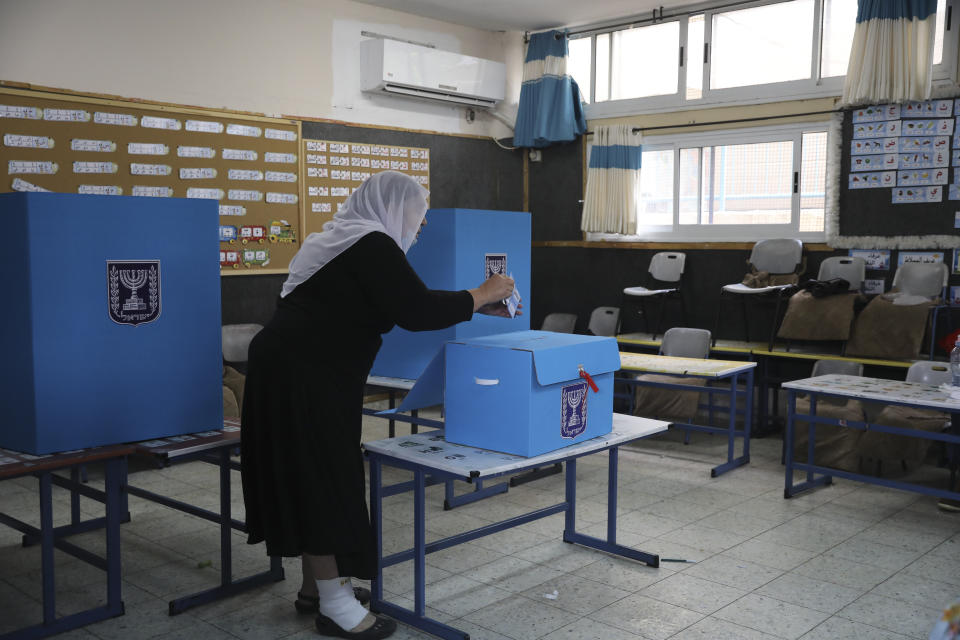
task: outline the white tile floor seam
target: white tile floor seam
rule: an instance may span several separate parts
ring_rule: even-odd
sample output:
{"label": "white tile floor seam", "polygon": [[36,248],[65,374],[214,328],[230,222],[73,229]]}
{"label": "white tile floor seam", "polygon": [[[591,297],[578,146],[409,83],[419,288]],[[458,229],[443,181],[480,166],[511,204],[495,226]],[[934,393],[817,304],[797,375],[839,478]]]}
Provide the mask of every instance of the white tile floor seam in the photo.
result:
{"label": "white tile floor seam", "polygon": [[[683,562],[663,562],[660,569],[561,542],[564,515],[557,515],[427,556],[427,613],[482,640],[820,640],[925,638],[943,606],[960,596],[960,515],[937,512],[934,498],[837,479],[834,485],[784,500],[779,439],[753,440],[750,465],[713,479],[708,472],[726,453],[718,439],[694,433],[689,447],[671,433],[620,452],[618,542]],[[216,585],[219,580],[219,533],[213,524],[131,497],[132,521],[122,526],[125,614],[57,637],[91,640],[118,638],[318,638],[310,616],[296,615],[292,605],[299,582],[298,560],[284,559],[287,579],[169,618],[166,600]],[[449,511],[443,510],[443,487],[427,489],[427,538],[435,539],[559,502],[565,489],[561,475],[510,488],[505,494]],[[0,634],[40,620],[39,550],[20,547],[20,534],[0,526]],[[208,506],[219,504],[216,468],[197,462],[161,469],[134,467],[131,483]],[[577,528],[592,536],[606,533],[606,455],[579,459]],[[102,601],[102,573],[57,551],[58,610],[65,613]],[[412,544],[412,498],[394,495],[385,502],[384,550],[394,553]],[[37,523],[35,481],[0,482],[0,510]],[[413,567],[408,561],[385,571],[384,590],[390,599],[412,608]],[[235,574],[242,576],[267,569],[263,546],[247,547],[242,534],[234,533]],[[58,488],[54,493],[56,521],[64,524],[69,516],[67,493]],[[75,538],[82,548],[103,552],[102,533],[89,532]],[[232,516],[243,518],[240,476],[233,472]],[[385,438],[387,425],[367,419],[364,439]],[[395,638],[402,640],[433,637],[401,624]],[[383,476],[392,483],[410,478],[407,472],[387,470]],[[83,499],[83,514],[100,515],[101,506]],[[91,470],[93,486],[100,482],[96,469]],[[458,482],[458,495],[470,489]]]}

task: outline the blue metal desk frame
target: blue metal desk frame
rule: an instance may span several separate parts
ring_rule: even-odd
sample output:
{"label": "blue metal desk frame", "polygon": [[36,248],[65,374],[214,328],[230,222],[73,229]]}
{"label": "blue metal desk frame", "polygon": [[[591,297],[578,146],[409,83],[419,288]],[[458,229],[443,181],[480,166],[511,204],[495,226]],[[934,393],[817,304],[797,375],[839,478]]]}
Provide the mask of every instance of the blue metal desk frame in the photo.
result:
{"label": "blue metal desk frame", "polygon": [[[951,417],[950,433],[937,433],[858,421],[834,419],[816,416],[817,396],[865,399],[861,396],[841,391],[827,391],[808,388],[796,389],[790,388],[791,384],[803,384],[805,379],[783,384],[788,392],[788,414],[784,446],[785,477],[784,492],[785,499],[812,488],[830,485],[835,476],[881,486],[914,492],[937,497],[960,500],[960,491],[946,490],[816,465],[814,456],[816,424],[825,424],[867,431],[867,430],[947,443],[952,452],[950,456],[950,487],[956,486],[958,467],[957,452],[960,446],[960,406],[953,410],[940,406],[933,406],[919,402],[867,399],[886,404],[930,409],[949,413]],[[807,463],[795,462],[793,447],[795,423],[797,418],[808,424],[808,438]],[[807,393],[810,398],[810,414],[796,414],[796,393]],[[795,483],[793,476],[794,469],[808,472],[803,482]]]}
{"label": "blue metal desk frame", "polygon": [[239,463],[231,459],[231,455],[240,445],[239,420],[226,419],[223,432],[216,432],[212,435],[192,434],[195,438],[187,441],[167,440],[163,439],[137,444],[136,453],[155,457],[164,465],[192,460],[200,460],[219,466],[220,509],[218,513],[130,485],[125,476],[123,482],[126,494],[130,494],[218,524],[220,529],[221,582],[219,586],[169,601],[169,615],[176,615],[194,607],[228,597],[270,582],[276,582],[285,579],[281,558],[271,556],[269,570],[240,579],[234,579],[232,575],[232,545],[231,528],[246,533],[246,524],[231,517],[231,470],[239,470]]}
{"label": "blue metal desk frame", "polygon": [[[749,463],[750,459],[750,436],[752,421],[754,371],[755,363],[748,363],[752,367],[746,370],[718,376],[707,376],[689,372],[675,374],[657,371],[643,371],[632,369],[624,370],[640,373],[653,373],[660,375],[703,377],[709,380],[729,380],[729,391],[721,391],[708,387],[641,380],[630,378],[616,378],[616,382],[634,386],[645,386],[707,393],[709,398],[707,406],[711,419],[714,411],[727,412],[729,416],[727,427],[718,427],[685,423],[671,423],[672,427],[685,430],[709,433],[726,434],[728,440],[727,461],[711,469],[711,477],[717,477],[731,470]],[[714,406],[712,399],[714,394],[727,394],[729,398],[729,409]],[[741,381],[745,381],[745,405],[742,411],[737,408],[737,399],[740,394],[738,386]],[[741,456],[735,456],[735,444],[737,438],[742,438],[743,442]],[[743,429],[737,430],[736,425],[737,415],[742,413],[744,417]]]}
{"label": "blue metal desk frame", "polygon": [[[490,473],[472,471],[464,475],[441,470],[428,464],[415,462],[372,450],[369,442],[365,447],[370,465],[370,491],[371,517],[376,539],[378,573],[371,583],[372,599],[370,605],[372,611],[385,613],[404,623],[447,640],[469,640],[469,634],[425,616],[425,555],[565,511],[563,540],[641,562],[655,568],[659,566],[660,556],[616,544],[616,522],[618,455],[620,446],[666,429],[668,423],[623,416],[628,420],[641,421],[652,426],[627,438],[607,440],[605,436],[529,459],[530,463],[505,471]],[[555,463],[566,462],[565,500],[557,504],[428,543],[425,534],[425,486],[441,481],[499,476]],[[576,483],[577,458],[608,450],[608,497],[607,536],[605,540],[577,532],[575,527]],[[385,557],[382,553],[382,498],[413,490],[414,496],[414,547]],[[415,603],[413,612],[383,599],[383,569],[412,559],[414,563]],[[414,473],[414,480],[382,487],[382,465],[409,470]],[[583,446],[596,441],[598,445],[588,448]],[[467,451],[475,448],[463,447]]]}
{"label": "blue metal desk frame", "polygon": [[[1,640],[22,640],[46,637],[124,614],[124,606],[121,596],[120,520],[121,508],[122,479],[126,472],[126,457],[134,449],[129,446],[108,446],[38,458],[21,458],[22,454],[0,451],[0,457],[17,457],[21,461],[6,470],[0,466],[0,480],[34,474],[39,480],[40,529],[0,512],[0,522],[24,534],[24,546],[39,540],[41,551],[42,600],[43,623],[0,635]],[[56,618],[54,547],[106,572],[107,584],[107,603],[84,611]],[[71,524],[58,527],[53,527],[52,488],[54,484],[71,488],[74,492],[71,497]],[[106,541],[106,558],[99,556],[62,539],[69,535],[105,527]],[[105,470],[105,487],[102,491],[79,484],[79,466],[102,460]],[[80,494],[105,504],[105,516],[81,522],[79,507]],[[71,480],[54,475],[53,471],[70,468]]]}
{"label": "blue metal desk frame", "polygon": [[[453,480],[445,481],[445,490],[444,509],[448,510],[496,495],[507,492],[510,486],[515,486],[561,472],[563,467],[559,463],[546,468],[535,468],[524,474],[512,477],[509,482],[501,482],[485,487],[481,478],[466,480],[474,486],[474,490],[460,495],[455,494]],[[412,380],[379,376],[370,376],[367,381],[367,386],[388,391],[389,397],[389,409],[395,408],[397,391],[410,391],[416,381]],[[407,422],[411,424],[411,434],[418,434],[418,424],[442,430],[444,426],[443,422],[419,418],[419,411],[415,409],[410,412],[410,416],[399,414],[392,414],[386,418],[389,422],[388,433],[390,438],[395,437],[395,422]],[[378,410],[363,408],[362,414],[383,418]]]}

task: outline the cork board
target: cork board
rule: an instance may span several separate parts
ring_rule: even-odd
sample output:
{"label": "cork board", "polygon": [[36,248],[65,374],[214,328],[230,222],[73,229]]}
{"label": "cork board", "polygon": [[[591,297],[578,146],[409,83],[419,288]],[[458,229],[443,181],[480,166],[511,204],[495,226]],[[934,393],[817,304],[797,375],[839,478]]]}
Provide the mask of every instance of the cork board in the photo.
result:
{"label": "cork board", "polygon": [[0,88],[0,191],[46,191],[111,195],[218,199],[220,210],[220,260],[222,273],[284,273],[300,245],[302,192],[299,121],[195,109],[14,89]]}
{"label": "cork board", "polygon": [[411,176],[426,188],[430,188],[429,179],[430,152],[428,148],[323,140],[302,140],[301,154],[304,159],[305,204],[302,208],[303,216],[301,227],[304,231],[304,237],[311,233],[321,231],[324,223],[330,220],[350,194],[370,175],[386,170],[394,170]]}

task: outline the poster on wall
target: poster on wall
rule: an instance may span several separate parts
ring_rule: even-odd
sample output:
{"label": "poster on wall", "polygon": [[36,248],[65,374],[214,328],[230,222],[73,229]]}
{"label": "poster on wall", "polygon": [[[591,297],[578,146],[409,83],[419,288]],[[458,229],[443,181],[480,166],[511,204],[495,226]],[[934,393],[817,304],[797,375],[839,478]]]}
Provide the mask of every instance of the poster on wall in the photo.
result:
{"label": "poster on wall", "polygon": [[374,174],[386,170],[397,171],[411,176],[420,184],[429,190],[430,180],[430,150],[426,148],[324,140],[314,140],[304,139],[301,146],[305,169],[304,182],[306,189],[302,223],[304,237],[311,233],[321,231],[323,224],[330,220],[346,200],[360,184]]}
{"label": "poster on wall", "polygon": [[0,190],[166,198],[196,198],[217,200],[220,215],[219,258],[222,273],[285,272],[300,243],[300,122],[215,111],[0,88]]}
{"label": "poster on wall", "polygon": [[851,249],[848,254],[852,257],[859,257],[865,260],[865,268],[869,270],[879,270],[886,271],[890,269],[891,254],[891,250],[871,250]]}

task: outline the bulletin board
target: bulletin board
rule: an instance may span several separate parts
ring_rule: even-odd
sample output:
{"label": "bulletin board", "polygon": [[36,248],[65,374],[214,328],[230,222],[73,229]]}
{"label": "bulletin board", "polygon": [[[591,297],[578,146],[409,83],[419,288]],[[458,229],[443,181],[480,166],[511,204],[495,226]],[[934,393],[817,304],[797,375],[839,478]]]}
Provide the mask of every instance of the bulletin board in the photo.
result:
{"label": "bulletin board", "polygon": [[839,194],[840,236],[960,236],[960,130],[957,125],[960,120],[960,99],[938,99],[928,101],[860,107],[843,111]]}
{"label": "bulletin board", "polygon": [[41,92],[0,87],[0,192],[27,191],[217,199],[220,211],[220,262],[222,274],[257,273],[285,273],[301,239],[301,190],[300,121]]}
{"label": "bulletin board", "polygon": [[305,237],[311,233],[321,231],[324,223],[330,220],[349,196],[361,183],[373,174],[386,170],[397,171],[409,175],[425,188],[430,189],[430,148],[323,140],[303,139],[300,152],[304,160],[305,202],[301,224]]}

